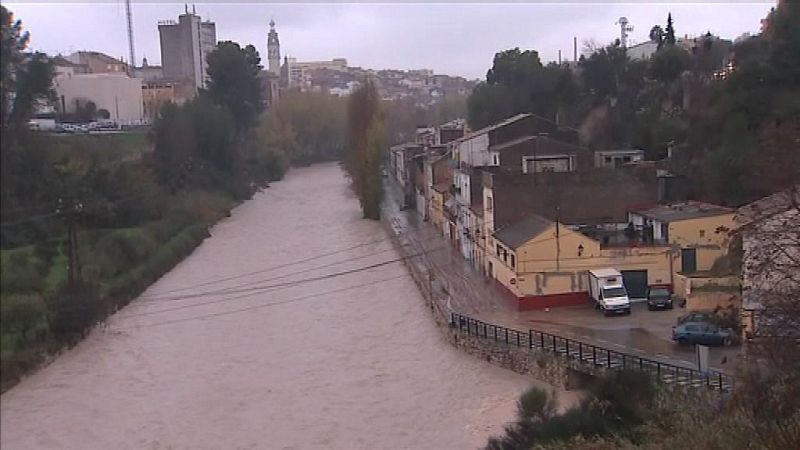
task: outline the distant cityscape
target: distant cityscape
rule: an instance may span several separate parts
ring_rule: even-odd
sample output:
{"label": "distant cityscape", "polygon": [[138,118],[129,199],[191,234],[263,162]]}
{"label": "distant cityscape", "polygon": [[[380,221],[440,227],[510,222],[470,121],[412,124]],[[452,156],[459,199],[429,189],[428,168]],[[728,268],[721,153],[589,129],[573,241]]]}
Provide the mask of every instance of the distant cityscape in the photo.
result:
{"label": "distant cityscape", "polygon": [[[144,125],[151,123],[167,102],[182,103],[194,97],[208,82],[206,57],[217,47],[216,23],[202,18],[186,5],[184,12],[175,20],[163,20],[158,23],[160,41],[161,65],[151,65],[145,56],[138,66],[94,50],[78,51],[66,56],[58,55],[52,59],[56,74],[54,84],[58,99],[55,105],[40,105],[33,120],[37,129],[50,129],[56,126],[56,114],[65,121],[81,122],[93,115],[121,126]],[[412,99],[418,107],[431,107],[447,96],[468,96],[476,82],[461,77],[437,74],[430,70],[376,70],[349,66],[346,58],[338,57],[323,61],[300,61],[282,53],[275,22],[270,20],[267,35],[267,53],[261,55],[264,68],[261,74],[264,101],[267,110],[277,104],[283,91],[322,93],[340,97],[349,95],[366,79],[374,80],[383,100]]]}

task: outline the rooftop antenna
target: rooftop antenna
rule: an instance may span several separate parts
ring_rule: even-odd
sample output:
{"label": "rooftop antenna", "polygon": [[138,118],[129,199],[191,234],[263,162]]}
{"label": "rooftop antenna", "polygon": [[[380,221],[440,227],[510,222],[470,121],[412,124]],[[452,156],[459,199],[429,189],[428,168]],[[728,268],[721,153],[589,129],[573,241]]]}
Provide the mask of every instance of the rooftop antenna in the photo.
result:
{"label": "rooftop antenna", "polygon": [[131,0],[125,0],[126,11],[127,27],[128,40],[129,48],[129,62],[128,69],[129,75],[132,75],[134,67],[136,63],[135,54],[134,37],[133,26]]}
{"label": "rooftop antenna", "polygon": [[620,17],[616,23],[620,25],[620,43],[623,48],[627,48],[627,43],[628,33],[633,31],[633,25],[628,26],[629,22],[627,18],[623,16],[624,17]]}

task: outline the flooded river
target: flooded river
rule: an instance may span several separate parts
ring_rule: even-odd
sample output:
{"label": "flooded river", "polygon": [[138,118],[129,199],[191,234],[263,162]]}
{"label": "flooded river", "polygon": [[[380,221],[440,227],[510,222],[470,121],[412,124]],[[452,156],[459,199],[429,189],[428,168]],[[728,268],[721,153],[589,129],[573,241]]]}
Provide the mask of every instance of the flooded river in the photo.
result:
{"label": "flooded river", "polygon": [[232,216],[214,227],[211,237],[188,258],[76,347],[2,396],[1,436],[3,450],[44,448],[61,449],[455,449],[479,447],[513,417],[516,397],[531,381],[457,351],[442,339],[424,302],[379,223],[363,220],[338,165],[328,164],[292,171],[285,179],[234,210]]}

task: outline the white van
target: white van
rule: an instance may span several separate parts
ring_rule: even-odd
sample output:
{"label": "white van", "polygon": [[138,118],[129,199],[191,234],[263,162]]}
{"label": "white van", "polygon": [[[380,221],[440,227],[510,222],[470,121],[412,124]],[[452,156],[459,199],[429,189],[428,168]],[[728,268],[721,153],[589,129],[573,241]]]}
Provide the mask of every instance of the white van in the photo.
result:
{"label": "white van", "polygon": [[631,310],[630,301],[624,285],[622,275],[617,269],[610,268],[590,270],[588,273],[589,277],[589,292],[591,297],[595,302],[598,308],[606,315],[613,314],[630,314]]}

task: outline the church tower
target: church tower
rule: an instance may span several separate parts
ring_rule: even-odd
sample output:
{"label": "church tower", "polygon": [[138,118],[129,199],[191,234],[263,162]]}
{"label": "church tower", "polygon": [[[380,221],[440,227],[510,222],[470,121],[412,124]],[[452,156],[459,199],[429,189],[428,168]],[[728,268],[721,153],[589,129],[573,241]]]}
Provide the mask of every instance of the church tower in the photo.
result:
{"label": "church tower", "polygon": [[270,25],[270,29],[267,40],[268,58],[268,71],[276,76],[280,76],[280,47],[278,35],[275,29],[275,23],[272,19],[269,24]]}

